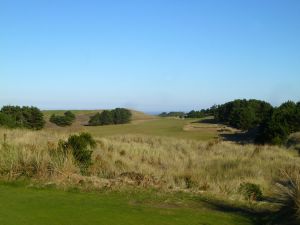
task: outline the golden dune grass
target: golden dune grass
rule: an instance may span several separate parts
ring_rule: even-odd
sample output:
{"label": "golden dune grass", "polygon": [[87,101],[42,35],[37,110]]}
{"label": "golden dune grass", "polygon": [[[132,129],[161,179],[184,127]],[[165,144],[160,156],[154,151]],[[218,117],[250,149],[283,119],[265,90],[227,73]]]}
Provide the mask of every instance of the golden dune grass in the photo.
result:
{"label": "golden dune grass", "polygon": [[0,171],[2,178],[16,179],[21,176],[25,176],[45,182],[52,182],[65,185],[77,183],[86,187],[118,187],[124,185],[154,187],[166,190],[179,190],[195,192],[203,192],[228,196],[232,198],[239,198],[238,187],[243,182],[252,182],[260,185],[265,195],[272,194],[275,180],[281,178],[281,171],[291,169],[300,168],[300,160],[295,151],[273,146],[239,145],[227,142],[213,141],[204,142],[163,137],[154,137],[137,135],[114,136],[102,138],[96,138],[97,146],[93,153],[93,163],[86,175],[82,175],[71,154],[65,155],[56,150],[59,139],[67,139],[70,133],[65,130],[54,131],[49,130],[45,131],[12,130],[0,129]]}

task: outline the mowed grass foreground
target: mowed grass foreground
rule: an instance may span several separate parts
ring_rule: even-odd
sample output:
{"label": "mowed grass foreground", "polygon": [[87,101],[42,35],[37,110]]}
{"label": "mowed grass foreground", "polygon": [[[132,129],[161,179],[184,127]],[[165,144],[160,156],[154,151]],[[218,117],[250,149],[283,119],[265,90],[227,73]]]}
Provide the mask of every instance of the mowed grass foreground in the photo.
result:
{"label": "mowed grass foreground", "polygon": [[168,203],[166,198],[164,202],[153,199],[155,195],[122,193],[86,193],[62,191],[51,189],[43,189],[29,188],[22,185],[14,185],[0,184],[0,224],[11,225],[78,225],[158,225],[231,225],[248,225],[252,224],[250,219],[243,216],[232,213],[225,213],[207,208],[199,202],[172,204]]}

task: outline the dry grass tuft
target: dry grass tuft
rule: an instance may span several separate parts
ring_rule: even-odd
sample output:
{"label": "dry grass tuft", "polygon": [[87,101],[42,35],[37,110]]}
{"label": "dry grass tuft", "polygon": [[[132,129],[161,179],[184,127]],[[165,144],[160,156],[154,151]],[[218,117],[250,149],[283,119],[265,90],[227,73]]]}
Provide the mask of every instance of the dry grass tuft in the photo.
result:
{"label": "dry grass tuft", "polygon": [[282,206],[278,213],[278,216],[279,220],[287,221],[286,222],[286,224],[293,225],[300,224],[300,172],[299,168],[288,168],[282,172],[282,177],[276,184],[279,198],[281,201]]}

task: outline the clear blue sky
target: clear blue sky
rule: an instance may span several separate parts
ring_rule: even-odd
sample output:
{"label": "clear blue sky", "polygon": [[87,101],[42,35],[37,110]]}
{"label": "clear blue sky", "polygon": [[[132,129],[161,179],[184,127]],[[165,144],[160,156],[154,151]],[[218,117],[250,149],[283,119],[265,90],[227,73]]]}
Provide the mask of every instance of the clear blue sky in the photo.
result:
{"label": "clear blue sky", "polygon": [[0,105],[34,105],[44,109],[85,109],[127,107],[147,111],[161,111],[198,109],[238,98],[256,98],[268,101],[276,105],[289,99],[296,101],[300,101],[300,0],[218,0],[195,1],[189,0],[122,0],[118,1],[82,0],[0,0]]}

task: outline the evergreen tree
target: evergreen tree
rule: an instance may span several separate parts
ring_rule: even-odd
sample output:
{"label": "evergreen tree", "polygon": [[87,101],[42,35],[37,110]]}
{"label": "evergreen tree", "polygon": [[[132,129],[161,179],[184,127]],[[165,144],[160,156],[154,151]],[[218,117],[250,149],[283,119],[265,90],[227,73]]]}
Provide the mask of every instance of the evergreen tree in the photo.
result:
{"label": "evergreen tree", "polygon": [[122,108],[117,108],[113,110],[105,110],[100,113],[96,113],[95,115],[91,116],[89,121],[89,125],[94,126],[101,125],[120,124],[129,123],[131,119],[132,114],[131,113],[129,110]]}
{"label": "evergreen tree", "polygon": [[99,119],[100,125],[109,125],[114,123],[113,113],[111,111],[107,110],[103,110],[101,114],[100,115]]}
{"label": "evergreen tree", "polygon": [[0,112],[1,112],[1,120],[0,125],[10,127],[23,127],[33,129],[41,129],[43,128],[45,123],[44,119],[43,114],[38,108],[34,107],[30,107],[26,106],[22,107],[18,106],[3,106]]}
{"label": "evergreen tree", "polygon": [[66,111],[63,116],[52,114],[49,121],[59,126],[68,126],[73,125],[71,124],[75,121],[76,117],[71,111]]}

